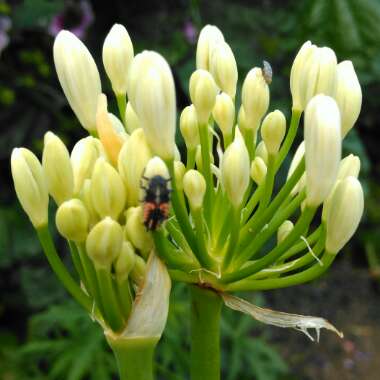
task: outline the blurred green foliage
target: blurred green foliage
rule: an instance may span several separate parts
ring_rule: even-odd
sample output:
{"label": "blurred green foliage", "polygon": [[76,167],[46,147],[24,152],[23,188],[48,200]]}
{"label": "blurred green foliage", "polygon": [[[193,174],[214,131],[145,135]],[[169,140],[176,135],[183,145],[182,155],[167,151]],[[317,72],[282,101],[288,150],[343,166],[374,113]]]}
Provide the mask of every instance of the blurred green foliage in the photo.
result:
{"label": "blurred green foliage", "polygon": [[[114,360],[104,341],[101,331],[67,296],[45,262],[33,230],[15,199],[9,169],[9,156],[13,147],[22,145],[41,153],[43,134],[50,129],[59,134],[70,148],[77,139],[85,135],[68,106],[57,81],[52,60],[53,37],[49,32],[52,21],[59,14],[63,16],[63,27],[70,27],[80,20],[77,1],[26,0],[5,2],[0,0],[0,16],[9,18],[12,23],[8,31],[9,43],[0,54],[0,242],[0,379],[115,379]],[[363,110],[356,127],[344,141],[344,149],[360,156],[362,163],[361,179],[366,190],[366,215],[355,240],[351,244],[359,251],[367,251],[372,274],[380,279],[380,241],[376,238],[380,232],[379,183],[380,169],[377,130],[380,99],[380,0],[267,0],[257,1],[155,0],[140,2],[116,0],[112,2],[91,1],[94,21],[84,33],[84,38],[99,65],[104,83],[108,83],[101,67],[101,45],[106,34],[114,22],[121,22],[126,26],[132,38],[137,52],[143,49],[155,49],[165,56],[172,66],[177,88],[179,110],[188,104],[188,78],[194,67],[195,46],[194,35],[206,22],[219,26],[235,53],[241,79],[252,66],[261,66],[262,60],[269,60],[274,70],[274,79],[271,88],[271,108],[279,108],[288,114],[290,105],[289,74],[292,61],[301,44],[308,39],[318,44],[333,47],[339,60],[352,59],[363,86]],[[268,329],[264,330],[247,317],[228,310],[223,318],[223,371],[227,380],[243,379],[273,380],[283,378],[290,371],[269,342]],[[188,324],[188,306],[185,287],[177,285],[174,290],[168,325],[158,351],[157,370],[162,379],[185,379],[189,369]],[[257,294],[254,301],[260,304],[264,300]],[[113,98],[108,84],[104,91]]]}

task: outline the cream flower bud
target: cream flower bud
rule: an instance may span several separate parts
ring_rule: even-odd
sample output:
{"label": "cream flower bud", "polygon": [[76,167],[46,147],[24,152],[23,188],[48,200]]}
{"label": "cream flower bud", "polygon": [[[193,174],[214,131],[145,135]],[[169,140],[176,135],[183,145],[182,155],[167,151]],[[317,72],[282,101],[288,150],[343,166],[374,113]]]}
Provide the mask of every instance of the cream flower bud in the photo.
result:
{"label": "cream flower bud", "polygon": [[210,116],[216,100],[216,96],[218,92],[218,89],[212,76],[207,70],[198,69],[191,75],[190,80],[189,88],[190,96],[191,100],[195,107],[197,113],[199,124],[206,124]]}
{"label": "cream flower bud", "polygon": [[[304,157],[305,153],[305,145],[304,140],[298,147],[294,156],[291,162],[287,176],[287,180],[289,179],[296,169],[301,161]],[[291,196],[295,196],[298,193],[304,188],[306,180],[306,177],[304,173],[297,183],[293,188],[291,192]]]}
{"label": "cream flower bud", "polygon": [[121,212],[124,208],[126,199],[124,184],[119,174],[110,164],[106,162],[104,158],[98,158],[95,164],[91,180],[91,193],[93,205],[95,209],[101,218],[108,216],[116,220],[117,220]]}
{"label": "cream flower bud", "polygon": [[233,129],[235,117],[235,108],[234,103],[230,96],[223,92],[217,96],[215,105],[212,112],[214,118],[220,129],[224,135],[231,135]]}
{"label": "cream flower bud", "polygon": [[286,130],[286,120],[284,115],[280,110],[275,110],[267,115],[263,121],[261,128],[261,135],[269,154],[276,155],[284,138]]}
{"label": "cream flower bud", "polygon": [[141,206],[138,207],[131,207],[127,210],[126,214],[126,218],[125,233],[127,238],[136,248],[140,250],[141,254],[146,258],[153,247],[153,242],[151,234],[148,232],[143,224],[143,211]]}
{"label": "cream flower bud", "polygon": [[246,128],[256,130],[259,126],[261,120],[267,111],[269,106],[269,88],[264,76],[261,68],[255,67],[249,71],[243,83],[242,92],[242,102],[245,112]]}
{"label": "cream flower bud", "polygon": [[12,150],[11,161],[11,171],[17,196],[20,202],[22,207],[28,216],[35,228],[39,228],[45,226],[48,222],[48,203],[49,199],[47,186],[42,167],[37,157],[30,151],[24,148],[16,148]]}
{"label": "cream flower bud", "polygon": [[199,142],[198,120],[196,111],[194,105],[191,105],[184,108],[181,114],[180,119],[180,127],[181,133],[184,139],[187,149],[191,150],[195,149]]}
{"label": "cream flower bud", "polygon": [[180,161],[175,161],[174,164],[174,172],[176,184],[178,190],[183,190],[183,178],[186,172],[186,168],[184,164]]}
{"label": "cream flower bud", "polygon": [[327,212],[326,227],[327,231],[326,238],[326,250],[330,253],[335,254],[340,251],[353,235],[357,228],[363,213],[364,201],[363,191],[360,182],[354,177],[347,177],[347,178],[339,182],[332,196],[331,206],[329,207]]}
{"label": "cream flower bud", "polygon": [[256,156],[254,160],[253,160],[251,164],[250,175],[253,181],[258,185],[260,185],[265,180],[267,172],[267,167],[264,161],[261,157]]}
{"label": "cream flower bud", "polygon": [[127,131],[131,134],[134,130],[141,127],[139,119],[137,115],[133,109],[132,106],[130,102],[128,102],[126,107],[125,116],[125,122]]}
{"label": "cream flower bud", "polygon": [[264,162],[267,166],[268,160],[268,151],[264,141],[260,141],[260,142],[257,146],[255,151],[255,155],[256,157],[260,157]]}
{"label": "cream flower bud", "polygon": [[198,209],[202,207],[203,201],[206,191],[206,182],[204,178],[201,173],[195,170],[189,170],[184,176],[183,181],[183,185],[184,191],[188,199],[190,204],[193,209]]}
{"label": "cream flower bud", "polygon": [[87,210],[89,218],[89,224],[91,228],[94,225],[99,221],[99,217],[94,206],[92,198],[91,185],[91,180],[89,179],[85,179],[80,194],[80,198]]}
{"label": "cream flower bud", "polygon": [[109,217],[106,217],[94,226],[91,230],[86,240],[86,250],[88,255],[92,260],[97,268],[102,268],[109,269],[113,262],[119,255],[121,251],[123,242],[123,231],[121,225]]}
{"label": "cream flower bud", "polygon": [[344,179],[350,176],[356,177],[357,179],[359,174],[361,165],[359,157],[352,154],[350,154],[341,160],[339,168],[337,177],[337,181],[340,180]]}
{"label": "cream flower bud", "polygon": [[129,241],[124,241],[119,255],[116,261],[115,266],[115,270],[117,281],[122,284],[128,277],[130,273],[133,269],[135,265],[136,261],[136,255],[134,249],[132,245]]}
{"label": "cream flower bud", "polygon": [[[197,169],[202,172],[203,171],[202,160],[202,156],[201,145],[198,145],[196,149],[196,156],[195,158]],[[211,151],[209,155],[210,157],[210,163],[213,164],[214,164],[214,157]]]}
{"label": "cream flower bud", "polygon": [[127,83],[128,71],[134,55],[133,45],[129,35],[125,27],[119,24],[114,24],[104,41],[102,54],[103,62],[106,72],[111,82],[113,90],[116,95],[125,95],[127,90]]}
{"label": "cream flower bud", "polygon": [[91,177],[94,165],[97,159],[100,155],[96,140],[93,137],[89,136],[78,141],[75,145],[71,153],[71,158],[70,156],[73,171],[74,179],[74,194],[78,194],[82,188],[84,180]]}
{"label": "cream flower bud", "polygon": [[223,156],[221,171],[221,176],[223,185],[229,199],[234,207],[237,208],[241,205],[245,193],[249,185],[250,165],[249,154],[239,130],[236,130],[234,141],[229,145]]}
{"label": "cream flower bud", "polygon": [[316,95],[309,103],[305,112],[305,124],[304,131],[307,197],[307,205],[316,207],[322,203],[327,197],[332,188],[337,176],[341,155],[341,142],[340,119],[339,110],[335,101],[331,97],[323,95]]}
{"label": "cream flower bud", "polygon": [[287,237],[294,227],[294,224],[289,220],[285,220],[280,226],[278,229],[277,234],[277,244],[279,244]]}
{"label": "cream flower bud", "polygon": [[197,46],[196,55],[196,65],[197,69],[209,70],[211,57],[214,48],[216,44],[220,42],[224,42],[224,37],[222,33],[216,26],[210,25],[206,25],[201,31],[199,35]]}
{"label": "cream flower bud", "polygon": [[99,73],[96,65],[90,53],[83,43],[72,33],[64,30],[59,33],[55,40],[53,49],[54,61],[59,81],[70,105],[83,127],[89,131],[96,131],[96,123],[95,119],[98,96],[101,92],[101,85]]}
{"label": "cream flower bud", "polygon": [[337,86],[335,96],[336,101],[340,110],[342,122],[342,138],[344,138],[349,131],[354,125],[360,113],[362,102],[362,93],[360,84],[351,61],[343,61],[337,65]]}
{"label": "cream flower bud", "polygon": [[159,157],[155,156],[149,160],[146,166],[143,174],[146,178],[150,179],[154,177],[155,176],[160,176],[167,180],[169,180],[170,176],[168,169],[166,165],[163,160]]}
{"label": "cream flower bud", "polygon": [[85,241],[87,236],[89,224],[89,216],[87,210],[82,201],[78,199],[71,199],[61,204],[57,211],[55,220],[57,228],[60,234],[67,239],[77,242],[81,242]]}
{"label": "cream flower bud", "polygon": [[146,166],[149,160],[152,156],[152,154],[147,142],[143,129],[139,128],[134,131],[128,140],[123,146],[119,154],[118,165],[118,170],[123,180],[126,187],[127,203],[127,207],[139,205],[140,183],[141,177]]}
{"label": "cream flower bud", "polygon": [[216,83],[221,90],[226,93],[232,98],[235,98],[236,93],[236,89],[238,77],[238,73],[236,61],[233,53],[230,46],[226,42],[222,41],[217,43],[212,51],[209,71],[210,71],[214,78]]}
{"label": "cream flower bud", "polygon": [[138,117],[141,125],[145,132],[147,140],[153,152],[164,159],[170,159],[174,157],[175,141],[176,113],[176,102],[174,80],[169,66],[165,59],[156,52],[148,51],[144,51],[136,56],[132,62],[128,78],[128,94],[130,102]]}
{"label": "cream flower bud", "polygon": [[130,274],[131,277],[134,283],[139,287],[143,286],[147,269],[147,267],[146,263],[143,258],[137,255],[136,254],[135,260],[135,264]]}
{"label": "cream flower bud", "polygon": [[248,128],[247,123],[247,121],[245,111],[243,106],[240,106],[238,114],[238,124],[239,128],[241,131],[246,129]]}
{"label": "cream flower bud", "polygon": [[47,132],[44,137],[44,146],[42,160],[42,164],[49,192],[55,201],[57,205],[73,197],[74,183],[73,172],[69,153],[65,145],[60,138],[51,132]]}

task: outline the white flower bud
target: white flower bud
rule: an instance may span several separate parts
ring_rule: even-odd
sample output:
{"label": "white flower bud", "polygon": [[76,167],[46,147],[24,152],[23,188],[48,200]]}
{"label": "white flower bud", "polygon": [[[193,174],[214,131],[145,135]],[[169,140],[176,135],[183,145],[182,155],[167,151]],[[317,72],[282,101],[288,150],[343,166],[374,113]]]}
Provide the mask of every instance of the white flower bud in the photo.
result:
{"label": "white flower bud", "polygon": [[260,142],[257,146],[255,151],[255,155],[256,157],[260,157],[264,162],[267,166],[268,160],[268,151],[264,141],[260,141]]}
{"label": "white flower bud", "polygon": [[114,24],[104,41],[102,54],[103,62],[106,72],[111,82],[113,90],[117,96],[120,95],[125,95],[127,91],[127,85],[128,71],[134,55],[133,45],[129,35],[125,27],[120,24]]}
{"label": "white flower bud", "polygon": [[[305,145],[304,140],[298,147],[292,160],[288,172],[287,176],[287,180],[289,179],[296,169],[301,161],[304,157],[305,153]],[[302,191],[305,186],[306,181],[306,177],[304,173],[297,183],[293,188],[291,192],[291,196],[293,197],[294,196],[301,191]]]}
{"label": "white flower bud", "polygon": [[263,159],[257,156],[252,162],[251,164],[250,175],[253,181],[258,185],[260,185],[265,180],[267,172],[267,167]]}
{"label": "white flower bud", "polygon": [[286,130],[286,120],[284,115],[280,110],[275,110],[267,115],[263,121],[261,128],[261,135],[269,154],[276,155],[284,138]]}
{"label": "white flower bud", "polygon": [[182,189],[183,191],[183,178],[186,172],[186,168],[184,164],[180,161],[174,161],[174,172],[177,189],[181,191]]}
{"label": "white flower bud", "polygon": [[278,229],[277,234],[277,244],[279,244],[287,237],[294,227],[294,224],[289,220],[285,220],[280,226]]}
{"label": "white flower bud", "polygon": [[361,165],[359,157],[352,154],[350,154],[341,160],[339,168],[337,177],[337,181],[340,180],[344,179],[350,176],[356,177],[357,179],[359,174]]}
{"label": "white flower bud", "polygon": [[215,105],[212,112],[214,118],[220,129],[224,135],[231,135],[233,129],[235,117],[235,108],[234,103],[231,97],[227,93],[222,92],[221,94],[217,95]]}
{"label": "white flower bud", "polygon": [[150,51],[145,51],[135,56],[133,60],[130,69],[128,79],[128,95],[132,106],[138,117],[141,126],[145,132],[147,140],[153,152],[164,159],[170,159],[174,158],[175,142],[176,114],[176,102],[174,80],[169,66],[165,59],[158,53]]}
{"label": "white flower bud", "polygon": [[96,64],[87,48],[75,35],[68,31],[63,30],[57,36],[55,40],[53,49],[55,66],[60,83],[67,99],[70,105],[83,127],[89,131],[96,131],[96,120],[95,120],[98,96],[101,92],[101,85],[99,73]]}
{"label": "white flower bud", "polygon": [[216,44],[220,42],[224,42],[224,38],[222,32],[215,26],[210,25],[206,25],[201,31],[199,35],[197,46],[196,55],[196,68],[199,69],[210,70],[210,61],[213,50]]}
{"label": "white flower bud", "polygon": [[353,235],[357,228],[363,213],[364,205],[364,200],[363,191],[360,182],[354,177],[347,177],[347,178],[339,182],[332,196],[331,204],[327,211],[326,226],[327,230],[326,241],[326,250],[330,253],[335,254],[340,251]]}
{"label": "white flower bud", "polygon": [[39,228],[45,226],[48,222],[48,201],[49,203],[48,191],[42,167],[37,157],[30,151],[24,148],[16,148],[12,150],[11,161],[11,171],[17,196],[20,202],[22,207],[28,216],[35,228]]}
{"label": "white flower bud", "polygon": [[125,120],[126,128],[129,134],[133,134],[131,133],[136,129],[141,127],[139,119],[137,115],[133,109],[131,104],[132,103],[128,102],[126,107],[125,116]]}
{"label": "white flower bud", "polygon": [[268,85],[265,79],[261,68],[255,67],[249,71],[243,83],[242,92],[242,104],[244,108],[246,124],[245,127],[248,129],[252,129],[257,130],[261,121],[261,120],[267,111],[269,106],[269,98],[270,98]]}
{"label": "white flower bud", "polygon": [[191,105],[184,108],[181,114],[180,119],[180,127],[181,133],[184,139],[187,149],[191,150],[195,149],[199,142],[198,120],[196,111],[194,105]]}
{"label": "white flower bud", "polygon": [[206,124],[210,116],[215,103],[218,90],[214,80],[211,74],[207,71],[201,69],[197,69],[191,76],[189,86],[190,97],[195,107],[197,113],[199,124]]}
{"label": "white flower bud", "polygon": [[340,110],[342,125],[342,138],[344,138],[349,131],[354,125],[360,113],[362,102],[362,93],[360,84],[351,61],[343,61],[337,65],[337,86],[335,96],[336,101]]}
{"label": "white flower bud", "polygon": [[183,181],[183,185],[184,191],[188,199],[190,204],[193,209],[198,209],[202,207],[203,201],[206,191],[206,182],[202,174],[195,170],[189,170],[184,176]]}
{"label": "white flower bud", "polygon": [[249,184],[250,166],[249,154],[239,130],[236,130],[234,141],[229,145],[223,156],[221,168],[221,172],[222,182],[227,195],[233,206],[233,207],[238,208],[241,204]]}
{"label": "white flower bud", "polygon": [[306,176],[307,190],[307,205],[316,207],[322,203],[327,197],[332,188],[337,177],[338,170],[341,157],[341,143],[340,120],[339,110],[336,103],[333,98],[323,95],[316,95],[309,103],[305,112],[305,125],[304,129],[305,151]]}
{"label": "white flower bud", "polygon": [[115,272],[117,280],[120,284],[126,281],[130,273],[133,269],[135,265],[136,261],[136,255],[132,245],[129,241],[124,241],[122,247],[121,251],[116,261],[115,266]]}

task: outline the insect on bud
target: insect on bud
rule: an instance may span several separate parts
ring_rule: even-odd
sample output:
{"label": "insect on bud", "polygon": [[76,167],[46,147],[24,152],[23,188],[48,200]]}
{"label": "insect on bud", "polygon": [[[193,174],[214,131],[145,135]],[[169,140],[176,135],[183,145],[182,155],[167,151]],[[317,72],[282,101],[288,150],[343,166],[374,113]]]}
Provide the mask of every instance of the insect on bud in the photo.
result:
{"label": "insect on bud", "polygon": [[202,174],[195,170],[190,170],[184,175],[183,182],[184,191],[188,199],[192,209],[198,209],[202,207],[203,201],[206,191],[206,182]]}
{"label": "insect on bud", "polygon": [[212,113],[215,120],[223,134],[224,135],[231,135],[233,129],[235,117],[235,108],[234,103],[230,96],[224,92],[216,96],[216,102]]}
{"label": "insect on bud", "polygon": [[264,161],[261,157],[256,156],[254,160],[252,162],[250,171],[250,175],[253,181],[258,185],[260,185],[265,180],[267,172],[267,167]]}
{"label": "insect on bud", "polygon": [[191,150],[195,149],[199,142],[198,120],[196,111],[194,105],[191,105],[184,108],[181,114],[180,119],[180,127],[181,133],[184,139],[187,149]]}
{"label": "insect on bud", "polygon": [[279,244],[287,237],[294,227],[294,224],[289,220],[285,220],[280,226],[278,229],[277,234],[277,244]]}
{"label": "insect on bud", "polygon": [[261,135],[269,154],[276,155],[284,138],[286,130],[286,120],[284,115],[280,110],[276,110],[268,114],[263,121],[261,128]]}

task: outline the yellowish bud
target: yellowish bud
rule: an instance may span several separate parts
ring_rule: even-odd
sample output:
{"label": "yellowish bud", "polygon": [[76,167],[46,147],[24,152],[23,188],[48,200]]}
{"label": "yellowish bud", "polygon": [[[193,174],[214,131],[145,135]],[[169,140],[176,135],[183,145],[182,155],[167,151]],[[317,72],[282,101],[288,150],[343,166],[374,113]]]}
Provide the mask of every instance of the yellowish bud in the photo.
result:
{"label": "yellowish bud", "polygon": [[267,167],[264,161],[261,157],[256,156],[254,160],[253,160],[251,164],[250,175],[253,181],[258,185],[259,185],[264,182],[267,172]]}
{"label": "yellowish bud", "polygon": [[269,154],[276,155],[284,138],[286,130],[286,120],[284,115],[280,110],[275,110],[267,115],[263,121],[261,128],[261,135]]}
{"label": "yellowish bud", "polygon": [[127,131],[131,134],[134,130],[141,127],[139,119],[137,115],[133,109],[132,106],[130,102],[128,102],[126,107],[125,116],[125,122]]}
{"label": "yellowish bud", "polygon": [[178,190],[183,190],[183,178],[186,172],[186,168],[184,164],[180,161],[175,161],[174,164],[174,169],[176,184]]}
{"label": "yellowish bud", "polygon": [[97,213],[93,204],[92,198],[91,185],[91,181],[90,179],[86,179],[83,184],[82,189],[80,193],[80,198],[82,201],[87,210],[89,218],[89,224],[91,228],[94,225],[99,221],[99,217]]}
{"label": "yellowish bud", "polygon": [[198,209],[202,207],[203,201],[206,191],[206,182],[204,178],[201,173],[195,170],[189,170],[184,176],[183,181],[183,185],[184,191],[188,199],[190,204],[193,209]]}
{"label": "yellowish bud", "polygon": [[67,239],[73,241],[77,242],[81,242],[85,241],[87,236],[89,224],[89,216],[85,206],[81,200],[77,199],[71,199],[61,204],[57,211],[55,220],[57,228],[60,234]]}
{"label": "yellowish bud", "polygon": [[248,129],[252,129],[257,130],[261,121],[261,120],[267,111],[269,106],[269,98],[270,98],[268,85],[265,79],[261,68],[255,67],[249,71],[243,83],[242,92],[242,104],[244,108],[246,121],[245,126]]}
{"label": "yellowish bud", "polygon": [[223,156],[221,170],[221,176],[223,185],[229,199],[234,207],[237,208],[241,205],[245,193],[249,185],[250,165],[249,154],[239,130],[236,130],[234,141],[229,145]]}
{"label": "yellowish bud", "polygon": [[336,180],[341,156],[341,142],[340,119],[339,110],[336,103],[333,98],[323,95],[316,95],[309,103],[305,112],[305,124],[304,131],[307,197],[307,205],[313,207],[317,207],[326,199]]}
{"label": "yellowish bud", "polygon": [[141,177],[149,159],[153,156],[147,143],[144,131],[140,128],[137,128],[132,134],[128,140],[123,146],[120,152],[118,162],[118,170],[123,180],[126,187],[127,205],[128,207],[132,206],[136,206],[139,204],[140,184]]}
{"label": "yellowish bud", "polygon": [[327,231],[326,240],[326,250],[330,253],[335,254],[341,250],[354,234],[358,226],[363,213],[364,205],[364,200],[363,191],[360,182],[354,177],[347,177],[347,178],[339,182],[332,196],[331,204],[327,211],[326,226]]}
{"label": "yellowish bud", "polygon": [[69,153],[65,145],[60,138],[51,132],[47,132],[44,137],[44,147],[42,159],[42,164],[47,185],[49,192],[55,201],[57,205],[73,197],[74,183],[73,172]]}
{"label": "yellowish bud", "polygon": [[244,107],[242,106],[240,106],[238,114],[238,125],[240,130],[242,131],[248,128],[247,123]]}
{"label": "yellowish bud", "polygon": [[197,46],[196,55],[196,65],[197,69],[201,69],[208,70],[210,69],[210,62],[212,53],[215,46],[217,44],[220,42],[224,42],[224,38],[222,33],[216,26],[210,25],[206,25],[201,31],[199,35]]}
{"label": "yellowish bud", "polygon": [[135,264],[130,274],[131,277],[134,283],[139,287],[141,287],[144,283],[147,267],[146,263],[143,258],[137,255],[136,254],[135,260]]}
{"label": "yellowish bud", "polygon": [[119,24],[114,24],[104,41],[102,54],[103,62],[106,72],[111,82],[113,90],[117,96],[125,95],[127,90],[127,83],[128,71],[134,55],[133,45],[129,35],[125,27]]}
{"label": "yellowish bud", "polygon": [[268,160],[268,151],[264,141],[260,141],[256,148],[255,155],[256,157],[260,157],[264,162],[267,166]]}
{"label": "yellowish bud", "polygon": [[126,197],[124,184],[119,174],[110,164],[106,162],[104,158],[98,158],[94,167],[91,182],[91,193],[93,206],[101,218],[108,216],[116,220],[117,220],[125,205]]}
{"label": "yellowish bud", "polygon": [[217,96],[215,105],[212,113],[215,120],[223,134],[224,135],[231,135],[233,129],[235,118],[235,108],[234,103],[230,96],[223,92]]}
{"label": "yellowish bud", "polygon": [[70,105],[83,127],[89,131],[96,131],[96,122],[95,118],[97,105],[98,96],[101,92],[101,85],[99,73],[96,65],[90,53],[83,43],[73,34],[69,31],[63,30],[57,36],[55,40],[53,49],[54,61],[59,81]]}
{"label": "yellowish bud", "polygon": [[216,96],[218,92],[218,89],[212,76],[207,70],[198,69],[191,75],[189,87],[190,97],[195,107],[198,118],[199,123],[203,125],[207,124],[216,100]]}
{"label": "yellowish bud", "polygon": [[127,210],[126,215],[126,220],[125,231],[127,239],[138,249],[144,257],[147,257],[149,253],[153,247],[153,240],[150,233],[148,232],[143,224],[143,211],[141,206],[137,207],[131,207]]}
{"label": "yellowish bud", "polygon": [[338,172],[337,179],[337,180],[341,180],[346,178],[350,176],[357,178],[359,174],[361,165],[359,157],[352,154],[350,154],[341,160]]}
{"label": "yellowish bud", "polygon": [[114,261],[119,255],[121,251],[123,242],[123,231],[121,225],[109,217],[106,217],[94,226],[91,230],[86,240],[86,248],[88,256],[91,258],[97,268],[102,268],[109,269]]}
{"label": "yellowish bud", "polygon": [[337,86],[335,96],[336,101],[340,110],[342,123],[342,138],[344,138],[354,125],[360,113],[362,102],[362,93],[360,84],[351,61],[343,61],[337,65]]}
{"label": "yellowish bud", "polygon": [[[203,168],[202,163],[202,156],[201,145],[198,145],[196,149],[196,165],[198,170],[202,172]],[[209,157],[210,155],[210,163],[213,164],[214,164],[214,157],[212,153],[210,151]]]}
{"label": "yellowish bud", "polygon": [[191,105],[184,108],[181,114],[180,119],[180,127],[181,133],[184,139],[187,149],[191,150],[195,149],[199,142],[198,120],[196,111],[194,105]]}
{"label": "yellowish bud", "polygon": [[212,51],[209,71],[210,71],[214,78],[216,83],[220,89],[234,99],[236,94],[236,89],[238,77],[238,73],[236,61],[233,53],[229,45],[225,41],[221,41],[217,43]]}
{"label": "yellowish bud", "polygon": [[122,247],[121,251],[116,261],[115,266],[115,271],[117,280],[120,284],[126,281],[130,273],[133,269],[135,265],[136,261],[136,255],[134,249],[132,245],[129,241],[124,241]]}
{"label": "yellowish bud", "polygon": [[170,159],[174,157],[175,141],[176,113],[176,102],[174,80],[169,66],[165,59],[156,52],[148,51],[144,51],[136,56],[132,62],[128,78],[128,93],[131,104],[139,119],[141,127],[144,129],[148,142],[153,152],[164,159]]}
{"label": "yellowish bud", "polygon": [[285,220],[280,226],[277,232],[277,244],[279,244],[287,237],[294,227],[294,224],[289,220]]}
{"label": "yellowish bud", "polygon": [[28,216],[35,228],[39,228],[45,226],[48,222],[48,203],[49,199],[47,186],[42,167],[37,157],[30,151],[24,148],[16,148],[12,150],[11,161],[11,167],[12,175],[17,196],[20,202],[22,207]]}

